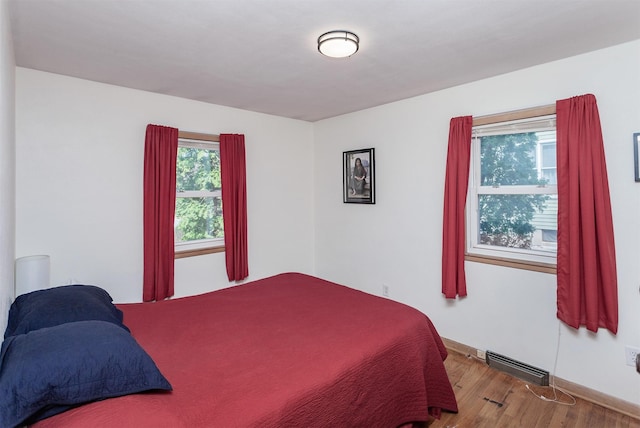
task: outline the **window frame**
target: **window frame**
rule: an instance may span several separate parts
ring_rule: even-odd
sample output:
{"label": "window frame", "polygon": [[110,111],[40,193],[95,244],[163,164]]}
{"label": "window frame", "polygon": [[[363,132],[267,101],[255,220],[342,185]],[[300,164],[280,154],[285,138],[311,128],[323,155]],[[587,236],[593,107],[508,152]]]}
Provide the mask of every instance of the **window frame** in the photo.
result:
{"label": "window frame", "polygon": [[[190,257],[221,252],[225,251],[224,238],[215,238],[202,240],[174,243],[175,259]],[[179,131],[178,138],[178,148],[183,147],[190,147],[210,149],[213,148],[219,150],[219,144],[220,140],[219,135],[198,133],[183,131]],[[221,189],[211,192],[196,191],[176,192],[176,202],[179,197],[222,197]],[[185,196],[177,196],[180,194],[185,194]]]}
{"label": "window frame", "polygon": [[[557,185],[549,185],[540,188],[536,185],[528,186],[505,186],[496,189],[483,186],[482,193],[476,193],[475,183],[479,184],[480,174],[479,167],[480,145],[471,143],[471,151],[469,181],[465,218],[466,229],[465,250],[465,260],[470,261],[554,274],[556,273],[556,253],[540,252],[533,250],[502,249],[498,247],[479,244],[472,245],[473,235],[477,237],[478,221],[477,208],[478,194],[487,194],[506,193],[501,190],[517,190],[513,193],[526,193],[557,194]],[[529,119],[534,120],[555,115],[555,104],[534,108],[474,118],[473,123],[474,128],[485,125],[505,123]],[[520,189],[512,189],[516,187]]]}

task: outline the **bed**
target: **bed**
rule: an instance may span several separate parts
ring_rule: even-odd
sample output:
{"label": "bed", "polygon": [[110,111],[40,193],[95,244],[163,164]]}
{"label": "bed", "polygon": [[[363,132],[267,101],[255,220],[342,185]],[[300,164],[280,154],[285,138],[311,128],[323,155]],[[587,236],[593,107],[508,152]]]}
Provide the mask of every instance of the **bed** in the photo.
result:
{"label": "bed", "polygon": [[[456,400],[443,363],[447,353],[442,341],[428,317],[408,306],[317,278],[297,273],[286,273],[202,295],[150,303],[116,305],[123,315],[123,325],[115,328],[118,335],[130,334],[151,359],[170,386],[68,407],[65,411],[35,423],[34,427],[312,427],[397,427],[438,417],[442,411],[457,412]],[[85,321],[82,325],[102,323],[106,321]],[[0,384],[6,370],[0,365]]]}

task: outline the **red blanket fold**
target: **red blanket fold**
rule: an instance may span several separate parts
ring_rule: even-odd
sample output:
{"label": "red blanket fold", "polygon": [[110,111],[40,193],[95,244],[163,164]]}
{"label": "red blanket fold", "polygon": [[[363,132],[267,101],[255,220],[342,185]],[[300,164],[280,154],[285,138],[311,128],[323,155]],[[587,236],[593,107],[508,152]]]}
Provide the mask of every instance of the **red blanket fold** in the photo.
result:
{"label": "red blanket fold", "polygon": [[37,427],[108,427],[159,427],[301,427],[349,426],[354,427],[395,427],[413,421],[425,421],[443,410],[457,412],[457,404],[443,364],[446,350],[435,328],[425,315],[405,305],[302,274],[289,273],[202,295],[154,303],[118,305],[124,311],[124,320],[137,340],[150,355],[173,386],[173,392],[137,394],[88,404],[40,422]]}

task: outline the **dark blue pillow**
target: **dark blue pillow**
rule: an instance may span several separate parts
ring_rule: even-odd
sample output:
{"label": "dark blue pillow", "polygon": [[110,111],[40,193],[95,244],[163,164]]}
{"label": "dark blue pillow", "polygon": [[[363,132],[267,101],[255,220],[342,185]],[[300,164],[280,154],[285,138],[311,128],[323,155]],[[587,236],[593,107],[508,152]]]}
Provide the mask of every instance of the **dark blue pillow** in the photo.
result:
{"label": "dark blue pillow", "polygon": [[111,323],[100,321],[80,321],[37,330],[29,333],[10,337],[3,342],[0,355],[0,427],[10,427],[33,422],[64,411],[83,403],[150,390],[172,390],[171,385],[160,372],[150,356],[143,350],[129,333]]}
{"label": "dark blue pillow", "polygon": [[69,285],[40,290],[18,296],[11,306],[9,313],[8,323],[4,337],[27,333],[42,328],[51,327],[70,322],[90,320],[99,320],[113,323],[129,331],[123,323],[123,313],[113,305],[111,296],[104,289],[91,285]]}

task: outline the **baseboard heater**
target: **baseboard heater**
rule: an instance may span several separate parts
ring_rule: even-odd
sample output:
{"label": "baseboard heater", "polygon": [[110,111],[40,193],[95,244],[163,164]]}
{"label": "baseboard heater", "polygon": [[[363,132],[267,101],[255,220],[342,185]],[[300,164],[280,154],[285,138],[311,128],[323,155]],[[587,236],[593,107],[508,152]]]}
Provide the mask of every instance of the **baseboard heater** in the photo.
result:
{"label": "baseboard heater", "polygon": [[531,383],[543,386],[549,386],[549,372],[529,365],[491,351],[486,351],[486,363],[491,367],[522,379]]}

